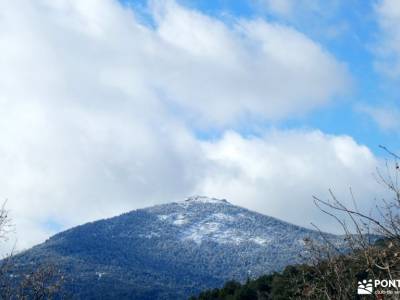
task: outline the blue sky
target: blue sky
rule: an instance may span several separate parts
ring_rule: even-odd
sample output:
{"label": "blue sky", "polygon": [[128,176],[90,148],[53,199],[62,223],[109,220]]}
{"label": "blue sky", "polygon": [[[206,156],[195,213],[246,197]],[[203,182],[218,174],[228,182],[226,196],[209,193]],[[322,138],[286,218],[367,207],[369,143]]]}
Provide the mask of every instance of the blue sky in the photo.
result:
{"label": "blue sky", "polygon": [[[378,144],[386,145],[393,149],[400,149],[400,143],[398,130],[385,130],[367,116],[360,111],[359,106],[387,106],[399,109],[400,90],[397,86],[398,81],[393,81],[380,73],[374,66],[374,53],[373,44],[379,43],[380,29],[377,21],[374,17],[374,7],[379,2],[368,0],[352,0],[350,1],[338,1],[334,8],[330,7],[329,1],[322,1],[321,8],[328,10],[320,14],[310,11],[305,8],[297,16],[286,18],[262,9],[252,1],[181,1],[185,4],[216,16],[226,13],[236,16],[247,18],[258,17],[289,25],[310,36],[339,59],[347,64],[354,80],[354,87],[350,94],[340,98],[332,104],[307,114],[304,118],[289,120],[278,125],[285,128],[302,127],[318,128],[325,132],[333,134],[345,134],[353,136],[359,142],[368,145],[377,155],[382,154]],[[339,33],[332,37],[328,37],[326,32],[333,28],[338,28]]]}
{"label": "blue sky", "polygon": [[109,217],[134,209],[177,200],[196,194],[228,199],[232,203],[306,227],[313,221],[326,231],[334,231],[337,226],[321,215],[312,202],[312,195],[326,197],[330,188],[347,204],[350,186],[361,201],[359,207],[368,210],[384,193],[372,175],[387,155],[377,146],[381,144],[400,153],[400,88],[400,2],[396,0],[260,0],[234,1],[154,0],[150,1],[112,0],[22,0],[18,1],[0,1],[0,46],[2,53],[0,64],[0,168],[8,171],[0,174],[0,197],[6,199],[14,221],[20,248],[28,247],[63,229],[97,219]]}
{"label": "blue sky", "polygon": [[[317,128],[328,134],[341,135],[350,135],[358,142],[366,145],[378,155],[384,155],[377,145],[381,144],[395,150],[400,148],[399,132],[398,128],[384,129],[362,110],[363,106],[374,107],[383,107],[398,110],[399,106],[400,89],[397,87],[398,81],[388,77],[378,71],[374,64],[376,59],[375,46],[380,43],[382,32],[377,20],[375,10],[380,1],[373,0],[327,1],[298,1],[298,6],[292,9],[298,9],[289,15],[281,14],[268,8],[267,1],[250,0],[246,1],[228,1],[224,0],[208,1],[180,0],[180,4],[194,10],[199,11],[229,24],[241,18],[250,19],[258,18],[292,27],[308,36],[334,55],[339,60],[347,65],[352,77],[352,87],[348,94],[336,98],[332,103],[311,111],[300,117],[290,118],[276,122],[263,122],[262,126],[278,128]],[[147,13],[148,1],[127,1],[122,2],[132,5],[137,13],[143,16],[144,20],[151,23],[151,17]],[[198,132],[199,137],[206,139],[220,136],[221,131],[213,129]],[[257,134],[257,130],[252,130],[252,124],[242,124],[234,129],[246,134]],[[281,0],[281,2],[295,3],[293,1]]]}

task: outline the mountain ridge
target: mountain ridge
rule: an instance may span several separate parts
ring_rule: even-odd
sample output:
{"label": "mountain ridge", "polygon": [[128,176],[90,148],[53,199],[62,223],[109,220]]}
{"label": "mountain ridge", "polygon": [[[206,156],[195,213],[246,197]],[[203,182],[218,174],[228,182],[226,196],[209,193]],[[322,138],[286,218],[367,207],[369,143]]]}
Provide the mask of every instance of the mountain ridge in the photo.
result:
{"label": "mountain ridge", "polygon": [[[19,254],[16,258],[22,269],[31,267],[36,264],[51,262],[56,264],[66,275],[65,288],[78,299],[98,299],[106,294],[108,299],[184,299],[205,289],[219,286],[229,279],[242,281],[249,277],[255,277],[269,272],[282,270],[286,265],[300,263],[299,253],[305,251],[304,238],[322,239],[318,232],[308,229],[234,205],[223,199],[210,198],[202,196],[194,196],[181,201],[162,204],[135,210],[110,218],[84,224],[54,235],[45,242]],[[340,243],[340,237],[328,234],[335,243]]]}

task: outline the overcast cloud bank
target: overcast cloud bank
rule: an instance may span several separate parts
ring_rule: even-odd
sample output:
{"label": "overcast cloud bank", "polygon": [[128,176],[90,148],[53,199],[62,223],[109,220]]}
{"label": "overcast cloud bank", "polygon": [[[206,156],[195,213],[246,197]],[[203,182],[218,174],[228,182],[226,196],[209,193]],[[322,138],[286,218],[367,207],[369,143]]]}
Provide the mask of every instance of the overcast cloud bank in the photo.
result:
{"label": "overcast cloud bank", "polygon": [[[150,8],[155,27],[143,25],[132,10],[115,1],[45,0],[31,1],[0,1],[0,99],[1,119],[0,166],[2,170],[0,196],[7,199],[19,237],[18,247],[23,248],[43,240],[55,231],[98,218],[109,217],[132,209],[181,199],[194,193],[225,198],[237,204],[308,227],[311,221],[319,221],[326,230],[333,229],[313,206],[311,196],[315,194],[326,195],[327,188],[334,188],[341,195],[347,195],[347,188],[352,185],[367,207],[376,191],[372,173],[379,162],[369,149],[347,136],[331,136],[315,130],[267,130],[259,136],[243,136],[231,128],[244,121],[274,121],[297,116],[334,101],[336,96],[348,92],[351,86],[351,79],[346,66],[320,45],[293,28],[257,19],[251,20],[239,19],[228,25],[220,20],[183,7],[171,1],[156,1]],[[214,128],[226,133],[216,140],[199,139],[194,132],[196,128]]]}

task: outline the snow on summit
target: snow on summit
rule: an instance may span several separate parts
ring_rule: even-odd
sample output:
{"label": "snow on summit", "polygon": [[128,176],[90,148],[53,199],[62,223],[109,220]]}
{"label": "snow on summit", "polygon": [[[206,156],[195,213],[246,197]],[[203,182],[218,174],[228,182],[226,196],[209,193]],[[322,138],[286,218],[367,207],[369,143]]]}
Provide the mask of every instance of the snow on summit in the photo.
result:
{"label": "snow on summit", "polygon": [[229,203],[226,199],[222,199],[212,198],[204,196],[192,196],[187,198],[183,201],[186,203],[191,203],[196,202],[205,203],[224,204],[229,204]]}
{"label": "snow on summit", "polygon": [[[157,219],[166,225],[173,225],[177,233],[177,237],[181,242],[194,243],[199,246],[203,243],[212,242],[220,244],[232,244],[237,245],[249,243],[263,248],[288,237],[288,233],[293,233],[293,241],[303,240],[304,235],[303,228],[257,213],[248,210],[231,204],[227,200],[223,199],[212,198],[204,196],[191,196],[182,201],[174,202],[167,204],[159,205],[145,209],[146,211],[156,215]],[[162,235],[164,229],[160,226],[158,234]],[[288,242],[292,242],[289,237]]]}

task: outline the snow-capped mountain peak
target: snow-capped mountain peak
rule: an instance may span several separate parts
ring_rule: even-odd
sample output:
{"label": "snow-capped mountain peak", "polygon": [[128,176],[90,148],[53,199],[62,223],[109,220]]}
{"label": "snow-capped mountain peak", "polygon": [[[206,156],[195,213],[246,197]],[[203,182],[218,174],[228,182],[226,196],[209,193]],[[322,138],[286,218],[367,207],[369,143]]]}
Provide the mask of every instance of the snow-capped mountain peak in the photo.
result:
{"label": "snow-capped mountain peak", "polygon": [[146,233],[144,236],[151,238],[158,236],[162,236],[165,230],[165,226],[172,226],[171,230],[175,231],[173,236],[183,243],[193,243],[198,246],[209,243],[216,243],[220,245],[250,245],[266,249],[268,247],[275,244],[280,244],[284,241],[292,246],[302,245],[304,239],[311,231],[305,229],[282,221],[274,218],[250,211],[244,208],[233,205],[224,199],[220,199],[203,196],[193,196],[181,201],[150,207],[143,210],[155,216],[164,225],[154,227],[151,234]]}
{"label": "snow-capped mountain peak", "polygon": [[[303,263],[298,254],[306,251],[303,241],[306,237],[315,240],[322,239],[319,233],[231,204],[227,201],[203,196],[194,196],[181,201],[158,205],[129,212],[113,218],[85,224],[57,234],[44,243],[24,252],[16,258],[21,268],[32,268],[33,264],[45,265],[49,262],[57,261],[57,267],[66,274],[66,286],[79,290],[80,299],[87,299],[90,294],[94,300],[100,298],[114,299],[167,299],[185,299],[203,289],[217,286],[228,280],[245,280],[249,275],[256,276],[273,271],[279,271],[289,264]],[[340,246],[341,237],[326,234],[335,242]],[[128,298],[126,292],[131,291]]]}

